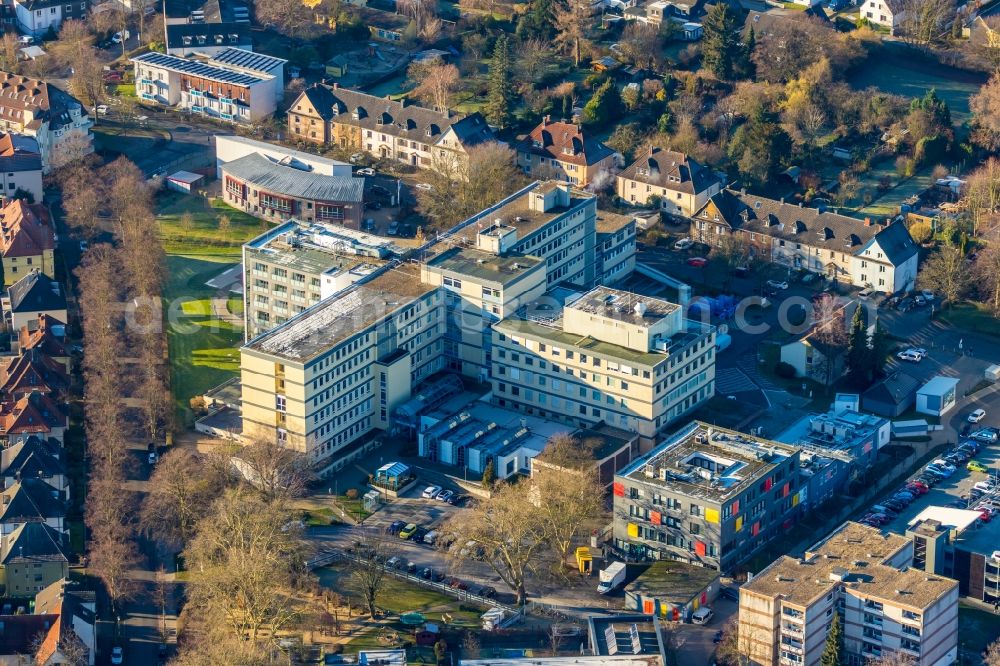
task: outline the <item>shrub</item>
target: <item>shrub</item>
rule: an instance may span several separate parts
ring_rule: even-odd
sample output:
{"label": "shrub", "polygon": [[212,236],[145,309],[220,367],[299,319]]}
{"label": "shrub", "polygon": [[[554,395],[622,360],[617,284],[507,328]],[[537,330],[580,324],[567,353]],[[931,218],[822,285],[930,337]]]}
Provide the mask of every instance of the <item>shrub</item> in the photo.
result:
{"label": "shrub", "polygon": [[797,373],[794,367],[788,363],[784,362],[778,362],[775,367],[775,372],[779,377],[788,378],[795,378]]}
{"label": "shrub", "polygon": [[355,488],[349,488],[345,493],[345,497],[350,500],[356,500],[359,495],[359,491]]}

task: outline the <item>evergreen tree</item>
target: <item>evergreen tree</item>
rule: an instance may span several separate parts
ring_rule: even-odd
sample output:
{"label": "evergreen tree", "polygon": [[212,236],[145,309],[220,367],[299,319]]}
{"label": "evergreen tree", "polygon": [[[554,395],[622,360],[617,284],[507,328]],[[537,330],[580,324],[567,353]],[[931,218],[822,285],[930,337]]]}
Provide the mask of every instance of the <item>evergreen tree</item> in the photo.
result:
{"label": "evergreen tree", "polygon": [[573,111],[572,96],[568,95],[564,95],[562,99],[562,118],[567,122],[571,122],[573,115]]}
{"label": "evergreen tree", "polygon": [[596,89],[593,96],[583,108],[583,123],[590,125],[601,126],[620,116],[622,112],[622,103],[619,90],[612,79],[608,79]]}
{"label": "evergreen tree", "polygon": [[756,74],[756,69],[752,57],[756,44],[755,32],[753,26],[751,26],[741,48],[736,69],[739,76],[746,79],[753,79]]}
{"label": "evergreen tree", "polygon": [[857,384],[866,384],[871,376],[871,350],[864,317],[862,315],[862,307],[857,306],[854,313],[849,333],[847,359],[848,370],[851,376]]}
{"label": "evergreen tree", "polygon": [[704,65],[709,69],[721,80],[730,80],[734,73],[735,67],[740,56],[741,48],[738,38],[739,19],[733,9],[725,2],[719,2],[713,6],[706,16],[703,22],[702,54]]}
{"label": "evergreen tree", "polygon": [[487,462],[483,470],[482,481],[483,486],[488,489],[492,488],[496,480],[493,461],[491,457]]}
{"label": "evergreen tree", "polygon": [[550,41],[555,35],[554,20],[554,8],[555,0],[533,0],[528,4],[528,9],[518,22],[516,34],[521,39],[537,38]]}
{"label": "evergreen tree", "polygon": [[840,621],[839,613],[834,613],[833,619],[827,635],[825,646],[820,659],[820,666],[841,666],[842,662],[843,644],[843,638]]}
{"label": "evergreen tree", "polygon": [[791,139],[772,114],[758,111],[736,130],[728,148],[730,157],[736,164],[741,175],[749,180],[761,185],[766,183],[780,171],[782,164],[790,158],[792,144]]}
{"label": "evergreen tree", "polygon": [[485,115],[488,122],[502,129],[506,128],[510,124],[512,115],[511,107],[514,98],[514,94],[511,79],[511,66],[509,37],[503,32],[497,39],[494,49],[489,71],[489,89],[485,111]]}

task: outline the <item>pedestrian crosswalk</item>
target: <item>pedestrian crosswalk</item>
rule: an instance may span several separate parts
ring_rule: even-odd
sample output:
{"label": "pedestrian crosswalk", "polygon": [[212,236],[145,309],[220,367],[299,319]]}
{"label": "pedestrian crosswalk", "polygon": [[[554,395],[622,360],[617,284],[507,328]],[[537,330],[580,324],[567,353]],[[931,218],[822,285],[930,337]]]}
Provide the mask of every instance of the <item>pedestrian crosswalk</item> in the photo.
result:
{"label": "pedestrian crosswalk", "polygon": [[733,367],[716,370],[716,390],[717,394],[724,395],[748,391],[758,390],[758,386],[740,368]]}

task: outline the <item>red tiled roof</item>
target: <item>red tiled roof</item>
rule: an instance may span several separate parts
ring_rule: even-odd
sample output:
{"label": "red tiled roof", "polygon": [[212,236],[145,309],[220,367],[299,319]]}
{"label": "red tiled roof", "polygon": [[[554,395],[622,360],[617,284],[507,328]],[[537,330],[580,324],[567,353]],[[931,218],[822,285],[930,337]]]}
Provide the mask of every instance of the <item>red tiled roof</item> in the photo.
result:
{"label": "red tiled roof", "polygon": [[5,257],[27,257],[41,255],[44,250],[53,250],[55,246],[54,230],[44,204],[29,204],[19,198],[10,202],[0,210],[0,253]]}
{"label": "red tiled roof", "polygon": [[585,166],[592,166],[612,155],[613,151],[601,142],[586,138],[582,127],[571,123],[550,121],[546,118],[517,145],[517,150],[553,159],[558,161]]}

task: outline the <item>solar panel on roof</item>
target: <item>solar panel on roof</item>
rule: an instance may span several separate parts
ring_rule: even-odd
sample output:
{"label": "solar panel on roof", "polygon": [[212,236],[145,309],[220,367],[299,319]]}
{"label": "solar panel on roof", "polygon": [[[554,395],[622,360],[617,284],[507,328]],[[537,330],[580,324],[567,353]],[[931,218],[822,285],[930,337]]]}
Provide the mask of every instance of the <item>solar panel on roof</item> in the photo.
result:
{"label": "solar panel on roof", "polygon": [[641,640],[637,624],[633,623],[629,630],[633,654],[641,654],[642,650]]}
{"label": "solar panel on roof", "polygon": [[611,656],[617,655],[618,651],[617,639],[612,625],[609,625],[605,627],[604,635],[608,653]]}

